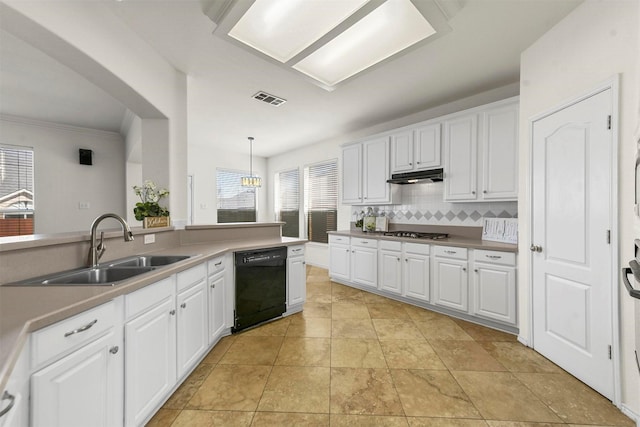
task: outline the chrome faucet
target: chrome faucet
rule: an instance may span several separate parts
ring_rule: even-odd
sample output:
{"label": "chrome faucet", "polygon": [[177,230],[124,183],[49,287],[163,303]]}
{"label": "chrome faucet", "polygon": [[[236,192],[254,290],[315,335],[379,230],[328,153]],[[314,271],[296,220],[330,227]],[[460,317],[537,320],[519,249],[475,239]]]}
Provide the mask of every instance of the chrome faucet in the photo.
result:
{"label": "chrome faucet", "polygon": [[101,232],[100,243],[96,245],[96,239],[97,227],[101,221],[107,218],[113,218],[120,222],[122,226],[124,241],[127,242],[135,240],[129,226],[121,216],[113,213],[107,213],[96,218],[91,225],[91,234],[90,241],[91,239],[87,263],[89,267],[94,268],[97,266],[99,260],[105,251],[106,247],[103,241],[104,237],[104,232]]}

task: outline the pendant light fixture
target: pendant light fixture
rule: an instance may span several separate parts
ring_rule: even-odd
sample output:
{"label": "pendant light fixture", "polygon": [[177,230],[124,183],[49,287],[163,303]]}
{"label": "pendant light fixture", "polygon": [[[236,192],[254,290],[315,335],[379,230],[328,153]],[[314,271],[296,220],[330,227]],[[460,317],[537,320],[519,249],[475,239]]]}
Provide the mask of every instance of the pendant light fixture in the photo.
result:
{"label": "pendant light fixture", "polygon": [[241,178],[241,185],[244,187],[252,187],[254,188],[262,186],[262,178],[253,175],[252,163],[253,161],[253,143],[254,137],[248,137],[250,145],[250,176],[245,176]]}

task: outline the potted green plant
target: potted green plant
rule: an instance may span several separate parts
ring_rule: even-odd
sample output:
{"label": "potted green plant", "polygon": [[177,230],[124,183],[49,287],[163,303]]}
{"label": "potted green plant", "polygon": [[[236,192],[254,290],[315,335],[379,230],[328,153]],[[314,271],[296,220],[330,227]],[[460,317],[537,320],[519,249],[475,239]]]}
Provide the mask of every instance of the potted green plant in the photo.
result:
{"label": "potted green plant", "polygon": [[169,211],[164,207],[160,206],[159,201],[170,194],[166,188],[158,189],[155,183],[150,180],[145,180],[142,186],[133,186],[135,194],[140,197],[141,202],[137,202],[134,208],[134,213],[136,220],[143,221],[143,228],[160,227],[165,227],[170,225]]}

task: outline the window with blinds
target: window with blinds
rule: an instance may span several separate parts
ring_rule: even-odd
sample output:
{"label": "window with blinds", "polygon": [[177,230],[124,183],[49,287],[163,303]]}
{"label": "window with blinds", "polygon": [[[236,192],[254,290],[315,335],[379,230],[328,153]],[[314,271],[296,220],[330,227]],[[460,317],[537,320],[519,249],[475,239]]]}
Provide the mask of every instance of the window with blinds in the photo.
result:
{"label": "window with blinds", "polygon": [[34,172],[34,157],[32,149],[24,147],[0,146],[0,236],[12,236],[34,234],[34,196],[33,192]]}
{"label": "window with blinds", "polygon": [[300,200],[299,181],[299,171],[298,168],[289,170],[276,173],[274,178],[275,212],[276,220],[285,223],[282,229],[282,235],[286,237],[299,237]]}
{"label": "window with blinds", "polygon": [[249,175],[247,172],[217,169],[217,218],[218,223],[242,222],[256,222],[256,188],[252,187],[243,187],[241,184],[241,177]]}
{"label": "window with blinds", "polygon": [[337,186],[337,160],[308,165],[304,169],[304,208],[308,240],[321,243],[328,243],[327,231],[335,231],[337,226],[337,201],[338,197]]}

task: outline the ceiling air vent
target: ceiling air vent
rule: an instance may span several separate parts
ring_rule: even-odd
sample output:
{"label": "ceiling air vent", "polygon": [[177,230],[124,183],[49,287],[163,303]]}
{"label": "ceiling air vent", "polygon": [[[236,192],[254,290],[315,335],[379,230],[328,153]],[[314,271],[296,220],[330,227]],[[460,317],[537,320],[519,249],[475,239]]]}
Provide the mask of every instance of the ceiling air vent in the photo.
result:
{"label": "ceiling air vent", "polygon": [[273,95],[269,94],[265,92],[259,92],[255,94],[254,93],[253,98],[267,103],[275,106],[279,106],[284,103],[286,102],[286,100]]}

